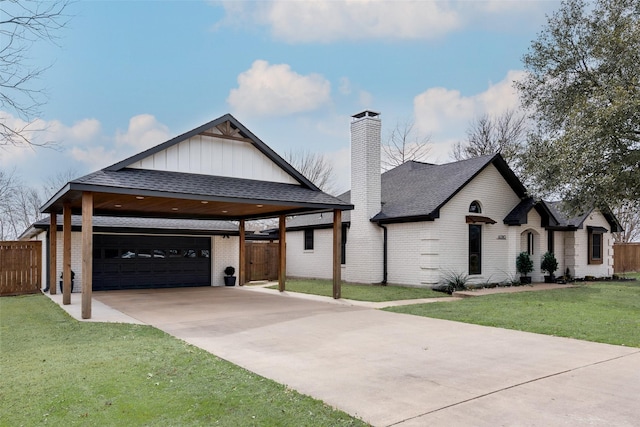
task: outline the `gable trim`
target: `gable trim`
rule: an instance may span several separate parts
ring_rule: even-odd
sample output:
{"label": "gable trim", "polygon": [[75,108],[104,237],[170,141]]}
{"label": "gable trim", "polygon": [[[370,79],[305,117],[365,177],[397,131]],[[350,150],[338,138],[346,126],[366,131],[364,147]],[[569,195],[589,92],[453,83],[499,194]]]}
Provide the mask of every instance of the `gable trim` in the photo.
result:
{"label": "gable trim", "polygon": [[[118,171],[131,165],[131,164],[144,159],[190,138],[203,133],[212,128],[228,122],[238,130],[240,135],[244,138],[263,154],[303,186],[316,191],[321,191],[318,187],[300,173],[256,136],[230,114],[226,114],[220,117],[189,131],[123,160],[103,169],[109,171]],[[221,135],[215,135],[207,134],[213,136],[225,139],[242,140],[238,138]]]}
{"label": "gable trim", "polygon": [[500,154],[496,153],[465,182],[461,185],[444,200],[434,211],[430,213],[430,216],[437,217],[435,214],[442,207],[447,203],[467,185],[472,181],[492,163],[494,166],[516,194],[518,197],[523,198],[527,196],[527,190],[510,168],[506,162]]}

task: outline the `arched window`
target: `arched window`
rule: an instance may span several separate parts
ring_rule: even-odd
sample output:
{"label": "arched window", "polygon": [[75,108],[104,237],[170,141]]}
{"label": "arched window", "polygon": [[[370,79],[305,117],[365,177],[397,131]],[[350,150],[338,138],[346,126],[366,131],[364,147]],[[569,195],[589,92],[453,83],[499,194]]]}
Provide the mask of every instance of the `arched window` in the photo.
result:
{"label": "arched window", "polygon": [[477,214],[482,213],[481,207],[479,202],[478,201],[474,201],[470,204],[469,208],[469,212],[471,213],[475,213]]}

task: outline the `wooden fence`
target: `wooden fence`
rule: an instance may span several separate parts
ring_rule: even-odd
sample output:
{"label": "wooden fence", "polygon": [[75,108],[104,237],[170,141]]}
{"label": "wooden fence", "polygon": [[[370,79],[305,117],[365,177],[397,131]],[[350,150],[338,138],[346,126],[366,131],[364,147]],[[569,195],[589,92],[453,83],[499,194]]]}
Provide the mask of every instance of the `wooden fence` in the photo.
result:
{"label": "wooden fence", "polygon": [[260,280],[275,280],[278,278],[279,256],[279,247],[278,243],[257,242],[246,242],[246,255],[245,257],[246,265],[245,269],[247,281]]}
{"label": "wooden fence", "polygon": [[40,292],[42,285],[42,241],[6,241],[0,243],[0,296],[28,294]]}
{"label": "wooden fence", "polygon": [[614,246],[614,273],[635,272],[640,272],[640,243],[616,243]]}

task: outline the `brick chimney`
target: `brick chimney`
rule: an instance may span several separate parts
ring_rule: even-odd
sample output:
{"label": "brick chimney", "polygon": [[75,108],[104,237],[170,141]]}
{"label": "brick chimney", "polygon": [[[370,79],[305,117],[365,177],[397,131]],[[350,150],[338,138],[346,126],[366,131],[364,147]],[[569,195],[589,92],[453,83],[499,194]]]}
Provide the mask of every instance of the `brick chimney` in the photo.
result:
{"label": "brick chimney", "polygon": [[382,281],[383,267],[383,230],[369,220],[381,211],[381,126],[380,113],[366,110],[352,116],[351,127],[351,203],[355,206],[351,214],[351,224],[348,232],[347,247],[347,267],[345,278],[349,281],[368,283],[378,283]]}

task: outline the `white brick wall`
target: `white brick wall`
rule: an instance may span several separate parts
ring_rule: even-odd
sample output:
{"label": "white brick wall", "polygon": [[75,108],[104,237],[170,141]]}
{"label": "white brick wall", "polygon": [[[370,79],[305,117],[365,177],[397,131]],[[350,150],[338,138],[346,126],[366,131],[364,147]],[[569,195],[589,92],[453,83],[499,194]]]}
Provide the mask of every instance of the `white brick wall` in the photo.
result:
{"label": "white brick wall", "polygon": [[347,264],[344,274],[344,279],[351,282],[368,283],[380,283],[383,279],[383,229],[370,222],[371,218],[381,211],[381,170],[380,165],[381,135],[381,122],[379,118],[366,116],[361,118],[352,120],[351,125],[351,202],[354,206],[351,216],[351,222],[346,246]]}
{"label": "white brick wall", "polygon": [[228,266],[233,266],[236,270],[236,276],[238,276],[239,270],[239,238],[236,236],[232,236],[228,238],[224,238],[223,236],[212,236],[212,270],[211,274],[212,278],[212,286],[224,286],[224,269]]}
{"label": "white brick wall", "polygon": [[[587,218],[584,222],[583,229],[576,230],[575,232],[565,232],[574,234],[575,248],[568,261],[574,266],[570,266],[572,275],[576,278],[584,278],[585,276],[604,277],[609,277],[613,275],[613,238],[611,232],[611,227],[599,210],[594,210]],[[588,226],[594,226],[606,228],[609,232],[603,234],[603,252],[604,258],[602,264],[588,264]]]}
{"label": "white brick wall", "polygon": [[[75,292],[80,292],[82,285],[82,236],[81,232],[71,232],[71,269],[75,274],[73,286],[72,290]],[[63,234],[61,230],[56,233],[57,239],[57,248],[56,287],[58,293],[60,293],[60,288],[59,284],[61,275],[63,271]],[[44,257],[43,262],[48,258]]]}
{"label": "white brick wall", "polygon": [[304,231],[287,232],[286,241],[287,267],[287,276],[298,277],[313,278],[332,279],[333,229],[316,229],[314,232],[314,250],[304,250]]}
{"label": "white brick wall", "polygon": [[[482,209],[481,215],[495,220],[497,224],[482,224],[482,274],[469,276],[473,282],[499,282],[515,275],[515,259],[516,245],[513,240],[518,234],[514,231],[517,227],[504,225],[503,218],[521,201],[518,197],[493,165],[489,165],[458,193],[440,210],[440,217],[434,221],[434,226],[440,235],[440,268],[442,273],[447,271],[468,273],[468,225],[465,218],[469,213],[469,205],[475,200],[479,201]],[[501,240],[499,236],[506,236]]]}

